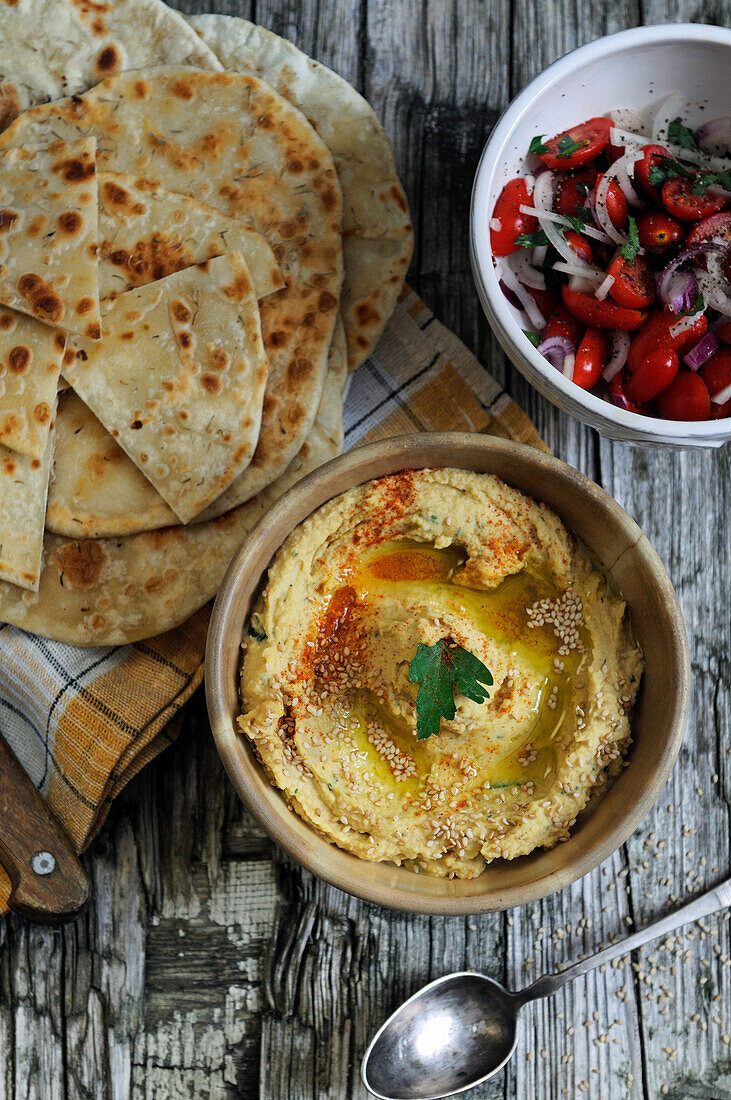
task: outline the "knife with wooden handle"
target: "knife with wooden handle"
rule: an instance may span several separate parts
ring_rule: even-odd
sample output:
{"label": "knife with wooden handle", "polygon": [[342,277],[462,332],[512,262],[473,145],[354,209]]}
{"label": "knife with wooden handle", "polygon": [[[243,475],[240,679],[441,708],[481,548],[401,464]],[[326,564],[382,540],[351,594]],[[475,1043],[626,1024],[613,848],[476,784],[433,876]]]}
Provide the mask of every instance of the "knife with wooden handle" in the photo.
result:
{"label": "knife with wooden handle", "polygon": [[12,910],[29,920],[51,923],[70,921],[82,914],[89,904],[91,889],[88,877],[66,834],[33,785],[4,738],[0,734],[0,862],[10,877],[12,890],[8,903]]}

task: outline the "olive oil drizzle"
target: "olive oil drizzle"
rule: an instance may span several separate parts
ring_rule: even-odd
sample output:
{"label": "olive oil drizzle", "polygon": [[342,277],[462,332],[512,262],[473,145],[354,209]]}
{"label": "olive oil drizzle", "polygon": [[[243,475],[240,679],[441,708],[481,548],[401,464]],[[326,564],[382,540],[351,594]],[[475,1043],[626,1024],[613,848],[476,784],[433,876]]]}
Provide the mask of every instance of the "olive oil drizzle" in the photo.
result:
{"label": "olive oil drizzle", "polygon": [[[527,569],[506,578],[494,589],[477,589],[458,584],[459,572],[468,557],[458,545],[442,549],[404,539],[383,543],[364,558],[350,582],[364,601],[399,592],[426,605],[437,614],[450,613],[466,617],[478,629],[517,656],[516,663],[540,681],[532,724],[519,741],[503,746],[492,740],[490,758],[477,770],[477,774],[464,779],[460,789],[466,794],[477,787],[486,790],[531,784],[537,790],[550,787],[555,778],[559,759],[556,738],[572,718],[573,684],[590,660],[588,631],[581,629],[582,648],[560,658],[564,669],[555,666],[559,643],[550,625],[529,629],[527,609],[540,599],[558,597],[563,590],[550,579]],[[415,733],[372,693],[361,689],[338,705],[337,723],[367,756],[367,769],[382,787],[405,799],[413,795],[436,770],[441,747],[417,741]],[[378,723],[399,750],[415,760],[416,775],[397,779],[368,736],[369,721]],[[489,722],[477,726],[490,738]],[[492,696],[501,688],[497,681]]]}

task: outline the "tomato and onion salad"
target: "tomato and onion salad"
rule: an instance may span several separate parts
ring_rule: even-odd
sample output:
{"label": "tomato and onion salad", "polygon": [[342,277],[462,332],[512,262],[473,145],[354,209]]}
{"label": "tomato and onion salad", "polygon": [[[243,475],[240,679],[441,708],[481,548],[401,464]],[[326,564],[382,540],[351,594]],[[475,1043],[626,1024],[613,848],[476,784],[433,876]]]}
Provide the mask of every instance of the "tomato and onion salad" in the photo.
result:
{"label": "tomato and onion salad", "polygon": [[625,410],[673,420],[707,420],[731,416],[731,118],[713,120],[694,132],[682,122],[682,99],[673,92],[645,126],[636,111],[622,110],[587,120],[553,137],[538,136],[530,143],[527,174],[508,181],[497,200],[490,219],[491,244],[501,290],[525,318],[525,336],[566,379]]}

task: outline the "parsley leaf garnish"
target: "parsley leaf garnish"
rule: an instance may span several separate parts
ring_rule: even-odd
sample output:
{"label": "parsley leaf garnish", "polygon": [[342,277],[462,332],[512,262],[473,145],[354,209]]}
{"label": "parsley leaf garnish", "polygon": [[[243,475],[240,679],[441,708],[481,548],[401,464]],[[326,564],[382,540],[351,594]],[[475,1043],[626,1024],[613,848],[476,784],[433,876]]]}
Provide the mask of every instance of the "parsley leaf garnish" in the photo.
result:
{"label": "parsley leaf garnish", "polygon": [[482,662],[471,653],[447,638],[443,638],[430,647],[419,642],[416,655],[409,665],[409,681],[420,684],[416,700],[417,726],[417,741],[439,734],[442,716],[450,722],[455,716],[454,686],[465,696],[477,703],[482,703],[490,697],[483,684],[489,686],[493,684],[492,674]]}
{"label": "parsley leaf garnish", "polygon": [[593,224],[593,218],[591,212],[585,207],[578,207],[574,214],[569,214],[563,215],[577,233],[582,233],[587,224]]}
{"label": "parsley leaf garnish", "polygon": [[547,235],[543,229],[540,229],[531,234],[521,234],[516,237],[515,242],[519,247],[536,247],[546,245],[549,243]]}
{"label": "parsley leaf garnish", "polygon": [[711,185],[715,184],[720,186],[725,190],[731,190],[731,170],[717,172],[709,171],[699,171],[691,188],[691,193],[697,195],[703,195]]}
{"label": "parsley leaf garnish", "polygon": [[569,134],[565,134],[558,140],[556,158],[568,158],[580,149],[589,145],[588,139],[577,143]]}
{"label": "parsley leaf garnish", "polygon": [[538,347],[541,342],[541,338],[538,333],[527,330],[523,330],[524,335],[525,335],[534,347]]}
{"label": "parsley leaf garnish", "polygon": [[699,147],[695,134],[692,130],[684,125],[679,116],[669,123],[668,132],[668,136],[671,142],[683,148],[691,150],[697,151]]}
{"label": "parsley leaf garnish", "polygon": [[532,139],[529,146],[529,153],[537,155],[548,151],[548,147],[543,142],[543,135],[537,136]]}
{"label": "parsley leaf garnish", "polygon": [[653,186],[660,186],[673,177],[678,177],[689,180],[693,178],[693,173],[678,162],[671,158],[658,156],[656,159],[658,163],[653,163],[649,172],[649,183]]}
{"label": "parsley leaf garnish", "polygon": [[622,258],[629,264],[633,264],[635,260],[640,247],[640,243],[638,229],[636,219],[631,215],[629,215],[629,231],[628,240],[624,245],[621,251]]}

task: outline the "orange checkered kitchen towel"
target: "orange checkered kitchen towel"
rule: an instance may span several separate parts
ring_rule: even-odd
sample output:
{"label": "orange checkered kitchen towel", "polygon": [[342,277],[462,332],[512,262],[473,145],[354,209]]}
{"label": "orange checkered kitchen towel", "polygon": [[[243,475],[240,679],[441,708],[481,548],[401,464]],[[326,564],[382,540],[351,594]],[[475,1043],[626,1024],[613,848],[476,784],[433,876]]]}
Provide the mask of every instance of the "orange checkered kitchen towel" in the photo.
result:
{"label": "orange checkered kitchen towel", "polygon": [[[174,740],[177,730],[169,724],[202,680],[205,640],[210,608],[206,606],[181,627],[143,642],[117,647],[80,648],[43,639],[7,625],[0,625],[0,728],[33,781],[67,831],[78,851],[82,851],[98,831],[115,796],[146,763]],[[407,287],[375,351],[353,376],[345,407],[345,449],[375,439],[421,430],[459,430],[491,433],[546,449],[530,420],[451,332],[438,322],[420,299]],[[5,909],[10,884],[0,868],[0,913]]]}

